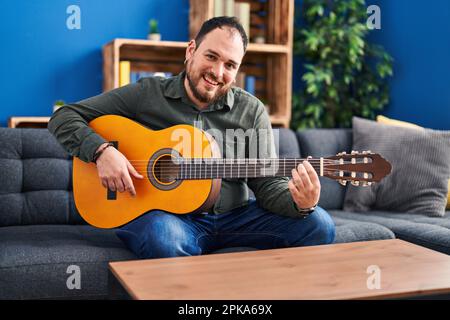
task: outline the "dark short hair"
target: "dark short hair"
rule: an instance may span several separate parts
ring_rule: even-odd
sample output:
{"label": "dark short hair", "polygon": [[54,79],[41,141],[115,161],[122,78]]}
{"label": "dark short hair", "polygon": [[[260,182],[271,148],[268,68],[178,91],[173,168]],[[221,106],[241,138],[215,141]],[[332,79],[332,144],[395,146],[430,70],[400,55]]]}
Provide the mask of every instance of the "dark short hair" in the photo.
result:
{"label": "dark short hair", "polygon": [[217,28],[228,27],[237,30],[241,36],[245,53],[248,43],[248,38],[244,29],[236,17],[222,16],[219,17],[215,17],[208,20],[203,23],[200,29],[195,38],[196,46],[200,46],[201,43],[206,35],[210,32]]}

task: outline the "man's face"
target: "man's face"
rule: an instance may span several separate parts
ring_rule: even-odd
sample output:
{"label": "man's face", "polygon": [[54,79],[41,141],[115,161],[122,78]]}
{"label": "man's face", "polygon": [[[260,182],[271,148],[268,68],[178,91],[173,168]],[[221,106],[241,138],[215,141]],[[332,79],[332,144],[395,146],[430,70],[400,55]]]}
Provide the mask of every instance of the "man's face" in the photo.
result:
{"label": "man's face", "polygon": [[186,79],[188,83],[188,93],[191,93],[201,104],[206,105],[212,104],[226,94],[233,84],[244,54],[242,38],[237,31],[223,26],[223,29],[215,29],[206,35],[198,47],[195,47],[195,41],[190,42],[186,55],[187,60],[186,71]]}

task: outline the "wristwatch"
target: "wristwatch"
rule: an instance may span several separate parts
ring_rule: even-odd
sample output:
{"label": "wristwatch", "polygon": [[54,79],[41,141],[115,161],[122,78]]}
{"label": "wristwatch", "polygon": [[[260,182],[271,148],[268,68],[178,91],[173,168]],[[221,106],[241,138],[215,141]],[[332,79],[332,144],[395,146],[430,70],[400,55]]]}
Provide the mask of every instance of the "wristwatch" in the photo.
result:
{"label": "wristwatch", "polygon": [[313,212],[317,207],[318,205],[318,203],[317,203],[313,206],[309,208],[298,208],[295,202],[294,201],[294,205],[297,210],[302,216],[306,216]]}

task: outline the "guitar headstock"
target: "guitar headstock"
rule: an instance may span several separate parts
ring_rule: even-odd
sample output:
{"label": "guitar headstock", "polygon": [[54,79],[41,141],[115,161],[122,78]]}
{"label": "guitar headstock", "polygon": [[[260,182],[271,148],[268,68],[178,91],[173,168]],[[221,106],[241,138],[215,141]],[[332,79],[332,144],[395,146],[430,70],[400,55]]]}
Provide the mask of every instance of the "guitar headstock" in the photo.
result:
{"label": "guitar headstock", "polygon": [[370,150],[361,152],[356,151],[352,151],[350,155],[345,152],[339,153],[335,156],[328,157],[323,159],[323,176],[336,180],[341,184],[345,186],[350,181],[352,185],[359,186],[370,186],[373,182],[378,182],[390,173],[392,168],[391,164],[380,155],[372,152]]}

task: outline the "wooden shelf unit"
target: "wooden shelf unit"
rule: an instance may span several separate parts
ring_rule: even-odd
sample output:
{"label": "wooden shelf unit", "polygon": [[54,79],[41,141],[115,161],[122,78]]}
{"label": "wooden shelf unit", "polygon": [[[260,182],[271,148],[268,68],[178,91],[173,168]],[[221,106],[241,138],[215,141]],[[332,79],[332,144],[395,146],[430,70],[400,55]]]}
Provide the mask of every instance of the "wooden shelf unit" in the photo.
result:
{"label": "wooden shelf unit", "polygon": [[47,128],[48,123],[50,119],[50,117],[10,117],[8,121],[8,127],[11,128]]}
{"label": "wooden shelf unit", "polygon": [[[256,77],[255,86],[256,96],[268,105],[269,112],[273,126],[282,127],[289,127],[291,114],[292,82],[292,50],[294,6],[294,0],[282,0],[262,2],[255,1],[245,1],[251,3],[251,26],[256,16],[255,10],[264,9],[267,13],[266,17],[257,22],[266,26],[264,35],[267,43],[261,44],[250,42],[240,70],[247,75],[252,75]],[[104,77],[103,90],[107,91],[119,87],[119,62],[123,60],[131,61],[131,71],[170,72],[175,75],[184,69],[183,63],[188,42],[166,41],[158,41],[117,38],[106,44],[103,48],[103,69]],[[191,38],[194,38],[202,23],[213,16],[213,10],[214,0],[191,0],[190,21],[190,30]],[[252,40],[253,26],[249,36]]]}

